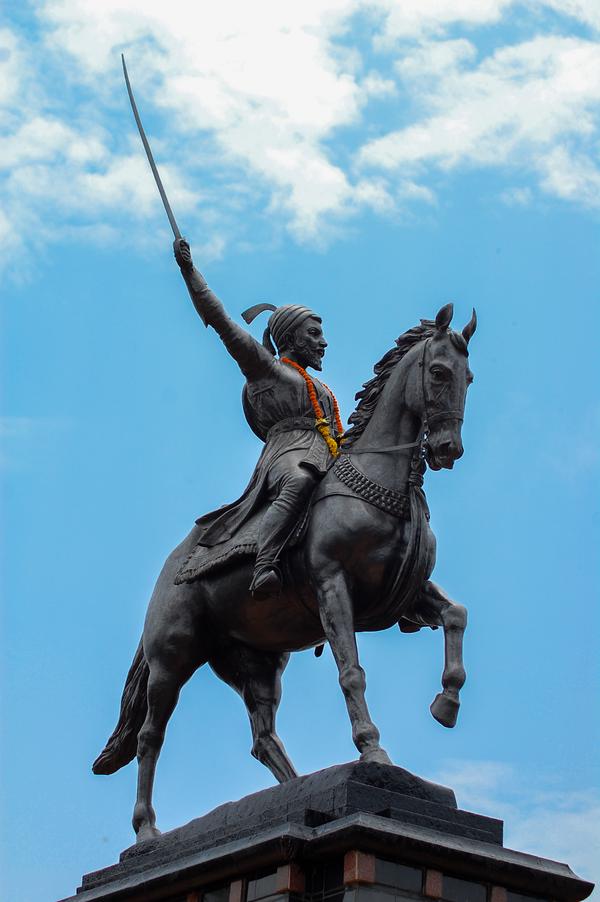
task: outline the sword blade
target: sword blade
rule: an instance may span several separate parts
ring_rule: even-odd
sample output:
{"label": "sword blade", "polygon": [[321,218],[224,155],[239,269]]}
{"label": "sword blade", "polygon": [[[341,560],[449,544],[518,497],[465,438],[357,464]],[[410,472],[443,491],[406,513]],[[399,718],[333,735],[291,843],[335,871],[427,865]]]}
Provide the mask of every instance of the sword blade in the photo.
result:
{"label": "sword blade", "polygon": [[181,235],[167,197],[147,139],[139,114],[131,86],[125,61],[124,54],[121,54],[124,77],[130,102],[134,116],[145,151],[159,192],[168,218],[173,232],[176,239],[180,239]]}

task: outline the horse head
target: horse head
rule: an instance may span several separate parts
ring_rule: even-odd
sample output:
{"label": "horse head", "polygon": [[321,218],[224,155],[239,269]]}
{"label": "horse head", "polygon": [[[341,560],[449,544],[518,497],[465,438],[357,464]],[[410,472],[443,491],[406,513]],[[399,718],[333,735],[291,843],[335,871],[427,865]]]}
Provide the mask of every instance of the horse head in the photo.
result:
{"label": "horse head", "polygon": [[418,366],[414,376],[407,384],[406,403],[421,420],[426,437],[425,448],[427,462],[431,469],[452,468],[455,462],[463,453],[461,433],[467,387],[474,379],[468,364],[468,344],[476,328],[477,321],[475,309],[469,322],[460,333],[450,329],[454,306],[450,303],[440,309],[434,322],[428,323],[430,327],[429,334],[415,350]]}

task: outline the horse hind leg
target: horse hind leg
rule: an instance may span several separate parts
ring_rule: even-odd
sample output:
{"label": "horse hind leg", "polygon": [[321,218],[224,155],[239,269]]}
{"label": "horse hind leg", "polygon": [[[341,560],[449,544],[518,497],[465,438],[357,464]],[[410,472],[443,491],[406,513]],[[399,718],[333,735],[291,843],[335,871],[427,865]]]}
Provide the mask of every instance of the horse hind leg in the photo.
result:
{"label": "horse hind leg", "polygon": [[465,607],[452,601],[441,588],[431,581],[427,581],[423,591],[426,603],[436,611],[444,631],[445,657],[442,679],[442,692],[437,695],[429,708],[433,716],[441,725],[451,728],[456,724],[460,704],[459,693],[466,679],[466,675],[463,663],[462,644],[467,621],[467,612]]}
{"label": "horse hind leg", "polygon": [[281,675],[289,659],[289,653],[277,653],[261,652],[236,642],[209,659],[210,665],[219,677],[238,692],[245,703],[250,721],[253,739],[251,754],[268,768],[279,782],[284,782],[298,776],[275,729],[276,712],[281,698]]}

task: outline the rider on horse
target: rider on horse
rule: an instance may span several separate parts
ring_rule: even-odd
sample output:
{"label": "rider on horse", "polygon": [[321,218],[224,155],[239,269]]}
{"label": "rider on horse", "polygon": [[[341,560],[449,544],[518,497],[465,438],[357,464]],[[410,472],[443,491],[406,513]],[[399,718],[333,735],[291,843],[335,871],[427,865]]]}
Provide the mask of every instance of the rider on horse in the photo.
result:
{"label": "rider on horse", "polygon": [[[199,544],[210,547],[225,542],[268,500],[268,505],[260,523],[254,572],[250,588],[255,597],[264,597],[281,591],[282,577],[279,561],[282,550],[293,533],[316,485],[326,472],[336,453],[342,430],[334,396],[326,386],[306,373],[307,366],[319,371],[327,345],[321,326],[321,318],[307,307],[296,305],[275,306],[262,304],[248,310],[243,316],[248,323],[265,310],[273,311],[261,343],[228,316],[222,304],[193,265],[189,244],[183,239],[174,241],[175,255],[195,308],[205,324],[214,328],[246,378],[243,394],[244,413],[251,429],[266,443],[251,480],[240,499],[197,520],[202,530]],[[271,337],[279,354],[278,360]]]}

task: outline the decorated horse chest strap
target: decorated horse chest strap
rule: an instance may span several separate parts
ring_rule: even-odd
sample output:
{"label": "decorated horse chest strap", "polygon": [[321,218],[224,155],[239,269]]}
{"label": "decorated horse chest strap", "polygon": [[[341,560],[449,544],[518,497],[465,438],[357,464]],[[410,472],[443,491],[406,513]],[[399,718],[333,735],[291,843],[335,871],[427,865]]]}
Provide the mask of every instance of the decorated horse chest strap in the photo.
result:
{"label": "decorated horse chest strap", "polygon": [[336,461],[333,467],[333,471],[336,477],[362,499],[385,512],[397,517],[405,519],[409,518],[409,501],[408,496],[398,491],[383,486],[370,479],[355,466],[347,455],[342,455]]}

